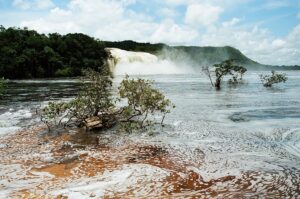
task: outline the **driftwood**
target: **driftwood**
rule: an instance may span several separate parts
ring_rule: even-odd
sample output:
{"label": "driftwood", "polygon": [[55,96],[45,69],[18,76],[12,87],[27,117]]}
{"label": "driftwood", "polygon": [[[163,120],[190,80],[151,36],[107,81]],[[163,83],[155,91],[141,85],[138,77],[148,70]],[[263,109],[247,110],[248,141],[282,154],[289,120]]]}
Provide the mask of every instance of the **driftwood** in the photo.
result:
{"label": "driftwood", "polygon": [[88,130],[97,129],[101,129],[103,126],[103,121],[97,116],[93,116],[95,117],[91,117],[84,120],[84,123],[87,129]]}
{"label": "driftwood", "polygon": [[120,114],[121,110],[122,109],[112,109],[106,112],[98,113],[98,116],[94,116],[86,118],[84,121],[84,125],[86,126],[87,130],[96,130],[107,129],[111,128],[117,124],[117,122],[121,119],[117,116]]}

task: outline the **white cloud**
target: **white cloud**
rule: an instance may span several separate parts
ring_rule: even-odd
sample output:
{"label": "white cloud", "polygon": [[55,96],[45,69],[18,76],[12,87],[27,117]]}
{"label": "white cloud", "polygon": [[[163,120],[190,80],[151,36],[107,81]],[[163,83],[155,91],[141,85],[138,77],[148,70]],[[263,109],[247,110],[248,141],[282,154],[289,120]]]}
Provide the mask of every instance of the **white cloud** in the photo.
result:
{"label": "white cloud", "polygon": [[257,27],[244,27],[231,23],[233,20],[223,23],[223,25],[217,28],[212,27],[202,36],[200,45],[224,46],[229,45],[241,50],[244,54],[256,61],[266,64],[283,65],[291,64],[289,65],[300,64],[300,25],[296,26],[289,34],[287,37],[281,38],[274,37],[268,30]]}
{"label": "white cloud", "polygon": [[242,20],[238,18],[233,18],[229,21],[226,21],[221,24],[225,27],[232,26],[233,26],[237,24]]}
{"label": "white cloud", "polygon": [[167,4],[176,5],[184,4],[190,2],[187,0],[166,0],[166,2]]}
{"label": "white cloud", "polygon": [[114,22],[106,25],[102,27],[98,27],[95,33],[96,37],[101,39],[102,40],[112,40],[116,41],[125,40],[146,41],[145,37],[146,38],[148,38],[147,41],[149,41],[149,39],[151,33],[156,26],[156,24],[145,22],[134,21],[128,20],[124,20],[122,21]]}
{"label": "white cloud", "polygon": [[176,10],[174,9],[168,8],[167,7],[160,9],[158,12],[158,14],[162,14],[164,16],[168,18],[172,18],[177,16],[178,14]]}
{"label": "white cloud", "polygon": [[43,19],[44,18],[40,18],[33,21],[26,21],[21,23],[21,26],[24,27],[28,27],[31,29],[37,30],[40,32],[47,33],[58,32],[62,34],[65,34],[75,32],[81,32],[82,30],[80,26],[79,26],[75,23],[71,21],[67,21],[63,23],[60,23],[59,20],[55,21],[56,20],[51,20],[51,21]]}
{"label": "white cloud", "polygon": [[15,6],[21,9],[25,9],[23,10],[28,9],[32,6],[31,5],[28,1],[24,0],[13,0],[12,4],[14,5],[12,6]]}
{"label": "white cloud", "polygon": [[36,0],[32,1],[28,0],[13,0],[12,5],[21,9],[26,10],[33,8],[34,9],[47,9],[53,7],[54,7],[54,2],[53,4],[52,0]]}
{"label": "white cloud", "polygon": [[232,6],[236,6],[242,3],[243,4],[247,3],[248,2],[253,0],[165,0],[165,4],[174,6],[183,5],[200,4],[204,4],[217,5],[224,8],[227,7]]}
{"label": "white cloud", "polygon": [[214,23],[218,20],[220,15],[223,11],[223,10],[221,7],[209,5],[210,4],[192,4],[187,7],[187,9],[185,18],[185,22],[188,24],[195,26],[201,25],[206,26],[212,25]]}
{"label": "white cloud", "polygon": [[300,20],[300,11],[297,16],[297,18],[299,18]]}
{"label": "white cloud", "polygon": [[300,24],[297,25],[297,26],[293,28],[293,29],[289,34],[287,37],[287,41],[293,46],[297,45],[297,48],[298,46],[300,50]]}
{"label": "white cloud", "polygon": [[153,42],[165,42],[171,44],[182,44],[192,42],[197,36],[197,32],[190,28],[176,24],[174,21],[170,20],[159,22],[154,22],[152,18],[142,13],[138,13],[127,9],[127,6],[135,2],[131,0],[79,0],[72,0],[64,10],[58,7],[51,9],[47,16],[32,20],[26,20],[21,23],[22,28],[24,26],[46,33],[53,32],[58,32],[63,34],[71,32],[80,32],[85,33],[103,40],[131,40]]}
{"label": "white cloud", "polygon": [[290,6],[290,2],[285,0],[271,0],[273,1],[269,1],[263,5],[264,8],[271,9],[276,9],[284,7],[288,7]]}
{"label": "white cloud", "polygon": [[68,10],[65,10],[58,7],[55,8],[50,11],[51,16],[52,15],[55,16],[64,17],[72,15],[72,11]]}
{"label": "white cloud", "polygon": [[276,48],[281,48],[285,46],[286,45],[286,41],[282,39],[276,39],[272,41],[272,45],[270,45]]}
{"label": "white cloud", "polygon": [[39,9],[46,9],[50,8],[54,6],[54,2],[53,4],[52,0],[36,0],[36,7]]}
{"label": "white cloud", "polygon": [[183,44],[190,43],[195,40],[198,35],[197,31],[190,29],[186,27],[182,27],[176,24],[172,21],[168,20],[159,25],[155,32],[152,34],[151,39],[152,42],[163,42],[171,44]]}

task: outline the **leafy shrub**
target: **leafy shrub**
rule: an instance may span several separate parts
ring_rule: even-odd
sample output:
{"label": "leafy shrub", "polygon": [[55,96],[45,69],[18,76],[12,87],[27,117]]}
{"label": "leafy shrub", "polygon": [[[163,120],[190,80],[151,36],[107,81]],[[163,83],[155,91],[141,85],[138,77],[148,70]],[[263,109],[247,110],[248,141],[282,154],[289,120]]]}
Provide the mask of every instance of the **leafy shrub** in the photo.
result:
{"label": "leafy shrub", "polygon": [[121,83],[119,90],[120,98],[125,99],[128,105],[120,108],[117,108],[112,96],[112,81],[109,72],[102,71],[101,73],[90,70],[85,72],[86,78],[82,80],[82,89],[74,100],[67,102],[51,102],[42,110],[41,119],[47,126],[49,130],[53,127],[58,127],[75,126],[80,127],[84,126],[88,129],[104,129],[111,128],[117,124],[125,131],[130,131],[143,128],[152,125],[153,121],[149,119],[149,115],[161,114],[161,123],[162,125],[166,114],[170,113],[170,109],[173,105],[171,103],[159,90],[152,88],[151,81],[145,80],[138,78],[137,80],[131,79],[127,76],[125,78]]}
{"label": "leafy shrub", "polygon": [[237,84],[242,78],[247,69],[242,66],[236,65],[235,64],[233,60],[227,60],[219,64],[216,64],[214,65],[216,78],[215,85],[216,88],[220,89],[221,87],[221,82],[223,77],[227,75],[231,75],[233,77],[228,81],[233,84]]}
{"label": "leafy shrub", "polygon": [[52,125],[53,126],[61,126],[64,121],[65,123],[64,119],[69,115],[69,111],[68,111],[71,107],[72,103],[60,102],[54,103],[56,102],[49,102],[47,106],[42,110],[41,121],[45,123],[47,126],[49,131]]}
{"label": "leafy shrub", "polygon": [[82,87],[77,97],[69,102],[50,102],[47,107],[42,110],[42,120],[48,127],[53,126],[65,126],[75,124],[78,126],[83,126],[86,119],[93,116],[98,116],[99,113],[107,112],[109,108],[113,107],[112,99],[110,89],[111,91],[112,82],[109,73],[102,74],[98,72],[91,70],[85,70],[85,77],[81,79]]}
{"label": "leafy shrub", "polygon": [[227,75],[231,75],[231,79],[229,79],[229,83],[232,84],[237,84],[241,82],[244,74],[246,73],[247,69],[242,66],[236,65],[234,62],[234,60],[227,60],[217,64],[216,64],[213,66],[215,75],[215,82],[213,83],[211,75],[210,68],[209,67],[205,67],[202,69],[205,74],[210,78],[211,83],[215,88],[219,89],[221,88],[221,84],[223,77]]}
{"label": "leafy shrub", "polygon": [[90,69],[84,71],[85,76],[85,80],[82,81],[86,81],[83,85],[78,97],[77,96],[77,100],[81,101],[85,104],[86,112],[85,114],[88,116],[97,116],[99,112],[105,112],[107,111],[114,106],[111,92],[112,86],[112,78],[111,74],[108,69],[104,70],[100,73]]}
{"label": "leafy shrub", "polygon": [[141,128],[151,124],[151,121],[147,120],[149,115],[158,114],[162,115],[161,125],[162,124],[166,114],[170,112],[170,108],[173,106],[170,100],[165,98],[165,96],[158,90],[152,87],[152,81],[146,80],[140,78],[134,79],[129,79],[129,76],[126,76],[122,82],[119,88],[119,94],[121,98],[126,98],[128,105],[124,107],[122,113],[125,121],[130,123],[140,117],[139,123]]}
{"label": "leafy shrub", "polygon": [[265,87],[272,87],[273,84],[281,83],[282,82],[286,82],[288,79],[286,75],[287,74],[283,74],[277,73],[274,71],[273,70],[271,75],[262,75],[261,73],[260,77],[261,81]]}

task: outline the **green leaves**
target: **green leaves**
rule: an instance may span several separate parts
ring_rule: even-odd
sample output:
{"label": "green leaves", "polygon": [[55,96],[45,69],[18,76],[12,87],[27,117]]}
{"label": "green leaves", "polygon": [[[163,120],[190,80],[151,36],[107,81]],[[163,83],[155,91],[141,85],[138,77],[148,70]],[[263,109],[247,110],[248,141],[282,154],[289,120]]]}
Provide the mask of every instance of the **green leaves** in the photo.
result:
{"label": "green leaves", "polygon": [[42,109],[41,117],[41,121],[45,123],[47,126],[49,131],[52,126],[57,126],[55,127],[61,126],[64,119],[68,117],[69,113],[69,111],[67,111],[71,108],[71,104],[73,103],[59,102],[49,102],[47,107],[46,105],[46,107]]}
{"label": "green leaves", "polygon": [[217,78],[220,77],[227,75],[233,75],[238,74],[242,75],[248,70],[242,66],[236,65],[234,62],[234,60],[227,60],[219,64],[214,64],[216,76]]}
{"label": "green leaves", "polygon": [[281,83],[282,82],[286,82],[288,79],[286,75],[287,74],[283,74],[277,73],[274,71],[273,70],[271,75],[262,75],[261,73],[260,77],[261,81],[265,87],[272,87],[273,84]]}
{"label": "green leaves", "polygon": [[85,71],[86,76],[82,81],[83,86],[77,97],[73,100],[69,102],[50,102],[42,111],[41,119],[49,128],[53,126],[67,126],[70,124],[74,124],[78,126],[90,125],[86,122],[91,118],[95,121],[101,123],[101,127],[106,128],[110,128],[118,123],[121,131],[130,132],[150,126],[155,123],[149,119],[149,115],[161,114],[161,124],[162,124],[166,114],[170,113],[170,109],[175,107],[160,91],[152,87],[152,81],[146,80],[140,78],[136,79],[130,79],[127,75],[123,81],[122,81],[118,90],[121,98],[126,100],[127,105],[116,110],[115,108],[116,104],[111,93],[112,86],[112,82],[110,74],[107,70],[100,73],[90,70]]}
{"label": "green leaves", "polygon": [[106,111],[110,108],[114,106],[111,93],[112,82],[111,77],[109,71],[104,71],[101,73],[91,70],[86,70],[84,73],[87,81],[89,82],[85,83],[84,83],[83,87],[80,93],[79,94],[78,99],[84,101],[86,105],[89,110],[88,116],[92,115],[95,116],[101,111]]}
{"label": "green leaves", "polygon": [[85,77],[81,79],[82,86],[81,90],[78,95],[75,99],[69,102],[57,102],[59,103],[50,102],[47,107],[42,110],[42,114],[41,116],[42,120],[48,127],[53,126],[65,126],[70,124],[74,124],[77,126],[82,126],[85,119],[93,116],[97,116],[102,113],[107,112],[110,108],[114,107],[112,100],[111,90],[112,84],[111,78],[108,73],[104,73],[104,74],[90,70],[84,71]]}
{"label": "green leaves", "polygon": [[170,113],[170,108],[175,107],[168,98],[167,100],[164,95],[158,90],[152,87],[152,81],[146,80],[140,78],[134,79],[130,79],[128,75],[127,75],[120,85],[119,89],[119,93],[120,97],[126,99],[128,104],[124,109],[124,116],[128,119],[125,121],[130,121],[140,119],[140,126],[144,128],[144,124],[148,122],[147,121],[149,114],[153,114],[158,113],[163,115],[162,118],[164,119],[165,114]]}
{"label": "green leaves", "polygon": [[[218,89],[222,88],[221,87],[221,82],[224,76],[229,75],[233,76],[232,77],[229,81],[229,83],[233,84],[237,84],[241,81],[244,74],[246,73],[247,69],[242,66],[236,65],[234,62],[234,60],[227,60],[225,61],[224,61],[219,64],[215,64],[214,66],[215,70],[215,77],[216,75],[215,87]],[[206,71],[208,70],[207,68]]]}
{"label": "green leaves", "polygon": [[83,34],[72,34],[62,35],[55,33],[47,35],[36,33],[38,32],[26,29],[14,28],[5,29],[3,26],[0,32],[0,74],[6,78],[14,79],[54,77],[69,76],[82,76],[81,70],[85,68],[91,68],[100,72],[103,68],[107,67],[105,61],[107,57],[107,53],[105,52],[103,43],[93,38]]}

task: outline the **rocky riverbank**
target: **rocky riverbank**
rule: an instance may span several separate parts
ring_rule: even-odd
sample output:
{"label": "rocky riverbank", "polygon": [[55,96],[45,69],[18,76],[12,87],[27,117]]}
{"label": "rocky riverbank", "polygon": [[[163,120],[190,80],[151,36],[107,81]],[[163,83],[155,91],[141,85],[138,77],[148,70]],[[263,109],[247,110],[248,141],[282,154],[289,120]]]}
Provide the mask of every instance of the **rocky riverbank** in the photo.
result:
{"label": "rocky riverbank", "polygon": [[[197,190],[204,185],[200,184],[200,176],[191,170],[188,170],[185,164],[180,164],[173,159],[168,150],[158,145],[149,145],[126,140],[122,137],[119,141],[115,140],[116,136],[87,136],[87,132],[72,131],[67,134],[62,133],[58,135],[48,134],[43,127],[34,127],[34,128],[22,130],[14,134],[3,136],[0,142],[0,162],[1,170],[0,175],[1,197],[6,198],[87,198],[91,197],[116,198],[146,196],[167,196],[173,193],[179,193],[186,189],[191,190]],[[222,181],[231,180],[231,177],[220,179]]]}
{"label": "rocky riverbank", "polygon": [[[83,130],[70,130],[59,133],[48,133],[44,127],[35,127],[28,129],[23,129],[16,133],[7,135],[1,137],[0,146],[0,198],[53,198],[57,199],[64,198],[179,198],[238,197],[259,195],[280,198],[284,196],[293,196],[300,193],[297,175],[292,181],[293,185],[288,185],[284,174],[280,175],[265,171],[247,171],[234,175],[223,175],[219,177],[213,177],[208,180],[202,177],[199,168],[203,167],[207,158],[205,153],[197,148],[191,152],[193,159],[189,159],[184,152],[173,147],[164,144],[158,140],[150,142],[149,135],[126,135],[113,132],[104,132],[100,134],[89,133]],[[296,168],[287,172],[298,175]]]}

